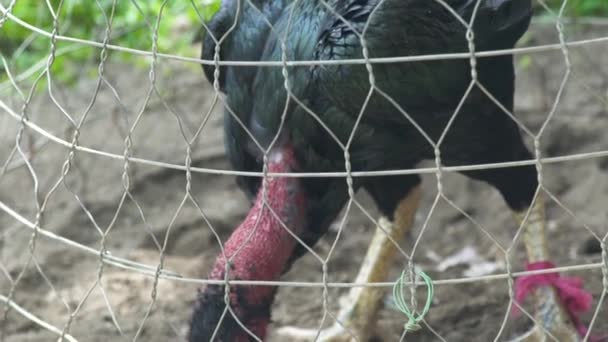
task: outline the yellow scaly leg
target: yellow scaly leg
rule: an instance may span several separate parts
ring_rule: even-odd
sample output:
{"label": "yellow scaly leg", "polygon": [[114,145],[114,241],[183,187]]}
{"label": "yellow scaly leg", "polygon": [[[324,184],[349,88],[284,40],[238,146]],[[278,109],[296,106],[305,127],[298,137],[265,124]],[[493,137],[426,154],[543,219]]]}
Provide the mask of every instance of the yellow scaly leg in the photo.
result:
{"label": "yellow scaly leg", "polygon": [[[398,252],[397,246],[389,239],[388,235],[395,241],[400,241],[413,224],[415,216],[421,196],[420,186],[416,186],[399,203],[394,214],[395,220],[392,224],[388,219],[383,217],[378,220],[384,230],[377,228],[370,244],[363,262],[356,279],[356,283],[369,283],[386,281],[393,262]],[[375,333],[377,314],[382,304],[383,290],[375,287],[352,287],[345,298],[343,298],[341,308],[337,316],[341,324],[336,323],[331,327],[322,331],[317,341],[324,342],[345,342],[356,341],[365,342],[371,338]],[[295,327],[283,327],[278,330],[278,334],[296,341],[312,341],[319,334],[317,329],[303,329]]]}
{"label": "yellow scaly leg", "polygon": [[[541,287],[536,290],[535,295],[536,306],[535,309],[535,318],[537,322],[543,325],[544,329],[537,326],[531,331],[523,336],[520,340],[531,341],[552,341],[556,340],[562,342],[580,341],[581,339],[562,305],[554,288],[552,287]],[[534,203],[529,216],[523,227],[523,239],[528,258],[528,262],[532,263],[550,260],[545,233],[545,212],[544,197],[541,192]],[[515,213],[517,222],[521,225],[526,215],[527,211]]]}

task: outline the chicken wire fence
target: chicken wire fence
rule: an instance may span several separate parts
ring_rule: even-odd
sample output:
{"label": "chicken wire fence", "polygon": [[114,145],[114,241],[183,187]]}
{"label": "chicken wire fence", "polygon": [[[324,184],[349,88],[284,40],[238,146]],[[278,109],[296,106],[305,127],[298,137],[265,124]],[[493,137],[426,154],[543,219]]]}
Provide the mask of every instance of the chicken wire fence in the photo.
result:
{"label": "chicken wire fence", "polygon": [[[567,2],[555,13],[542,1],[538,1],[551,16],[558,42],[497,51],[476,52],[470,23],[459,19],[467,29],[468,52],[433,55],[372,58],[364,47],[362,59],[335,61],[289,61],[285,52],[285,42],[279,38],[283,53],[280,61],[224,61],[220,59],[221,43],[212,60],[162,53],[158,45],[160,13],[156,22],[149,27],[153,43],[148,51],[112,44],[112,14],[104,12],[105,30],[101,41],[79,39],[60,33],[61,3],[56,7],[46,4],[53,18],[53,31],[46,31],[26,22],[11,12],[20,2],[13,0],[1,6],[0,28],[9,21],[25,27],[49,42],[48,58],[21,74],[12,74],[8,60],[2,57],[7,80],[1,86],[3,161],[0,173],[2,224],[0,252],[5,249],[0,260],[0,300],[3,304],[2,339],[12,340],[11,335],[36,326],[63,340],[77,341],[73,328],[80,316],[87,315],[87,306],[95,296],[102,298],[101,307],[88,309],[102,311],[115,334],[134,340],[143,338],[153,316],[170,326],[174,338],[183,336],[187,321],[179,321],[163,310],[155,316],[162,296],[170,296],[172,301],[194,300],[194,292],[190,290],[175,296],[162,284],[224,285],[228,288],[241,285],[274,286],[281,288],[308,288],[319,290],[321,306],[315,327],[336,321],[334,290],[369,287],[392,288],[396,282],[367,283],[332,280],[330,265],[347,230],[349,213],[357,209],[372,227],[380,226],[373,213],[357,195],[353,187],[353,178],[420,174],[434,178],[436,194],[430,201],[424,217],[417,220],[418,233],[409,252],[395,241],[406,265],[402,268],[414,275],[414,256],[424,252],[423,241],[439,206],[447,205],[464,217],[467,225],[491,244],[503,264],[480,275],[447,278],[439,274],[432,279],[438,289],[465,284],[506,284],[508,299],[493,339],[502,339],[513,307],[518,307],[529,320],[536,322],[535,316],[514,300],[514,280],[519,276],[555,272],[594,273],[594,308],[589,316],[589,334],[602,319],[602,309],[608,289],[607,231],[605,225],[591,225],[553,191],[545,179],[547,167],[602,160],[608,156],[607,148],[545,157],[542,140],[551,124],[555,122],[568,85],[575,81],[603,107],[608,103],[606,91],[578,74],[571,57],[584,47],[608,44],[608,36],[568,40],[564,28],[571,22],[562,15]],[[220,66],[281,68],[286,81],[284,85],[289,100],[305,106],[292,92],[287,78],[292,67],[342,63],[365,65],[369,74],[369,98],[374,93],[384,94],[375,82],[373,70],[377,63],[411,63],[445,59],[468,59],[472,68],[471,81],[463,100],[473,87],[479,87],[513,120],[532,143],[534,158],[530,160],[448,167],[443,165],[439,148],[458,112],[457,107],[439,141],[433,141],[417,126],[435,152],[434,166],[402,170],[352,171],[348,144],[335,139],[344,152],[345,168],[334,172],[285,174],[269,172],[267,166],[270,147],[263,150],[265,166],[261,172],[248,172],[194,165],[208,130],[219,127],[207,127],[219,109],[225,109],[236,118],[219,89]],[[194,273],[177,271],[166,265],[171,255],[172,235],[184,210],[194,211],[194,223],[207,230],[215,244],[221,244],[227,228],[215,226],[222,207],[205,208],[192,184],[203,175],[263,177],[263,190],[267,185],[267,177],[341,177],[347,183],[349,200],[334,229],[335,235],[324,251],[305,245],[294,232],[289,233],[305,247],[322,278],[314,281],[294,280],[269,281],[204,279]],[[491,229],[447,195],[445,177],[456,172],[520,166],[533,165],[537,168],[539,187],[536,194],[543,193],[552,205],[578,224],[601,248],[601,257],[572,260],[570,265],[538,271],[518,271],[511,258],[520,244],[523,225],[508,233],[511,237],[506,243]],[[536,133],[523,120],[500,104],[478,79],[475,67],[479,58],[508,54],[536,56],[548,52],[561,53],[559,85]],[[215,66],[215,80],[204,103],[195,105],[200,124],[193,124],[162,89],[161,83],[171,77],[163,74],[162,65],[177,62]],[[96,81],[83,92],[74,92],[54,79],[51,66],[62,57],[57,48],[59,42],[98,49]],[[134,176],[147,170],[175,170],[183,181],[171,184],[168,193],[180,186],[183,196],[174,197],[173,207],[165,205],[159,213],[148,211],[134,190],[143,180]],[[145,298],[135,302],[143,307],[133,326],[124,327],[125,314],[116,311],[112,298],[120,289],[113,288],[115,270],[119,277],[149,279]],[[144,123],[152,105],[158,106],[175,120],[180,133],[170,149],[153,159],[137,153],[140,144],[151,144],[155,149],[167,146],[146,140],[159,129]],[[108,75],[115,66],[108,61],[109,53],[121,53],[140,57],[149,62],[147,84],[130,84],[131,89],[123,89]],[[156,258],[142,259],[130,252],[138,248],[112,238],[121,225],[137,221],[142,229],[134,233],[147,236]],[[102,225],[98,217],[99,205],[88,195],[90,191],[117,193],[107,205],[111,213]],[[423,326],[435,338],[446,341],[446,332],[440,320],[424,320]],[[75,215],[66,208],[69,203],[82,215],[79,222],[48,219],[56,214]],[[124,103],[125,93],[139,87],[142,102],[135,105]],[[120,166],[119,177],[104,176],[103,168],[112,163]],[[94,260],[88,267],[65,271],[86,255]],[[101,95],[114,101],[113,108],[100,108],[97,103]],[[24,300],[37,290],[48,292],[38,302]],[[69,261],[52,254],[50,245],[58,248],[57,253],[76,253]],[[60,226],[87,225],[93,230],[67,231]],[[72,97],[81,97],[79,110],[65,103]],[[113,129],[122,139],[106,140],[104,134]],[[44,104],[35,102],[41,88],[48,98]],[[424,293],[424,284],[408,281],[411,288]],[[101,172],[85,164],[93,158],[100,163]],[[81,284],[69,284],[70,278],[80,277],[88,273]],[[201,87],[203,75],[196,74],[198,81],[188,87]],[[121,218],[127,206],[134,208],[127,219]],[[86,136],[95,130],[102,136],[92,140]],[[102,180],[91,186],[90,174]],[[321,1],[328,11],[338,15],[328,3]],[[58,150],[45,158],[50,145]],[[60,307],[53,313],[40,306]],[[393,104],[410,120],[407,110]],[[243,4],[257,8],[251,0],[243,0]],[[183,152],[183,160],[174,157],[177,151]],[[202,189],[215,189],[210,181]],[[364,36],[359,36],[362,46],[366,47]],[[45,112],[58,114],[51,120]],[[163,230],[154,229],[154,225],[163,225]],[[120,241],[130,237],[121,233]],[[434,0],[450,9],[442,0]],[[159,182],[152,174],[150,182]],[[81,340],[89,340],[84,332]]]}

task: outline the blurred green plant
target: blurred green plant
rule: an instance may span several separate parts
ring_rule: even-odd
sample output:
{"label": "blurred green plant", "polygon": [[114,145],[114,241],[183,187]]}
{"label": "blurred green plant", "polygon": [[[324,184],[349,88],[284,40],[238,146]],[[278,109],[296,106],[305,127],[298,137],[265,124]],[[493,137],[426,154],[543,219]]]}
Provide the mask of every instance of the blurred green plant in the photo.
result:
{"label": "blurred green plant", "polygon": [[[608,0],[569,0],[564,9],[563,16],[572,19],[572,24],[576,24],[577,20],[586,17],[608,17]],[[559,12],[565,0],[536,0],[534,3],[535,16],[542,22],[555,24],[555,17]],[[521,55],[518,61],[518,68],[525,69],[532,65],[532,55]],[[519,42],[519,45],[527,45],[534,37],[534,32],[528,31]],[[547,11],[546,7],[549,7],[550,11]]]}
{"label": "blurred green plant", "polygon": [[[608,16],[608,0],[570,0],[566,5],[564,15],[569,16],[577,17],[586,16]],[[565,0],[548,0],[546,2],[549,7],[555,10],[559,10]]]}
{"label": "blurred green plant", "polygon": [[[162,0],[17,0],[11,14],[36,28],[50,33],[53,29],[53,12],[58,16],[58,34],[81,39],[102,42],[110,21],[112,25],[111,44],[142,50],[151,51],[153,44],[153,33],[158,21],[158,52],[197,56],[197,52],[191,52],[193,39],[199,30],[202,21],[208,21],[220,7],[221,0],[188,0],[184,1]],[[0,53],[8,60],[10,69],[14,76],[45,64],[50,53],[50,39],[8,18],[0,28]],[[51,71],[58,80],[69,81],[81,71],[84,62],[98,58],[101,49],[76,43],[57,41],[56,51],[61,57],[54,60]],[[111,52],[111,57],[143,64],[147,63],[145,59],[137,58],[132,54]],[[2,62],[0,64],[0,80],[5,79]],[[2,0],[3,7],[7,7],[10,1]]]}
{"label": "blurred green plant", "polygon": [[[221,0],[27,0],[17,0],[12,12],[15,17],[39,29],[49,32],[53,30],[53,12],[58,14],[58,33],[65,36],[102,42],[110,18],[112,22],[112,33],[111,44],[142,50],[151,51],[153,43],[153,33],[160,13],[161,17],[158,26],[158,51],[173,54],[197,56],[199,51],[193,51],[192,41],[200,31],[201,22],[209,20],[220,7]],[[49,38],[33,31],[8,18],[0,28],[0,55],[8,60],[9,67],[13,75],[31,74],[45,65],[50,51],[50,42]],[[95,62],[99,55],[99,49],[75,43],[59,41],[56,46],[57,55],[62,57],[55,59],[51,71],[56,79],[67,81],[72,80],[83,71],[83,65],[88,61]],[[569,0],[564,15],[573,17],[582,16],[608,16],[608,0]],[[129,53],[111,52],[109,56],[140,65],[148,65],[147,60]],[[549,7],[557,12],[564,0],[544,0]],[[535,0],[536,15],[545,16],[550,14]],[[0,81],[6,80],[3,63],[0,63]],[[11,0],[1,0],[3,7],[7,7]]]}

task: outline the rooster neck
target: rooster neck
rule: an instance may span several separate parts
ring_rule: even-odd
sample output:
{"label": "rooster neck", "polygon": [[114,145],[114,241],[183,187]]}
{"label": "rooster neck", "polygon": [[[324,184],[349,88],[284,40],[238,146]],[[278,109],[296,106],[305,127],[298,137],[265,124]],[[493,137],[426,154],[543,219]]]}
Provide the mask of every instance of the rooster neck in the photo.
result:
{"label": "rooster neck", "polygon": [[[255,201],[245,220],[234,232],[224,246],[224,254],[219,256],[211,275],[214,279],[224,279],[226,269],[226,256],[229,262],[229,278],[243,280],[277,280],[284,271],[288,261],[297,243],[295,236],[299,235],[305,227],[306,200],[298,178],[288,177],[269,177],[259,190]],[[268,171],[272,173],[287,173],[292,171],[296,166],[295,156],[290,146],[274,150],[269,156]],[[243,298],[248,304],[260,304],[275,292],[271,287],[252,287]]]}
{"label": "rooster neck", "polygon": [[[268,177],[259,190],[254,203],[246,218],[225,243],[222,252],[217,258],[210,275],[211,280],[244,280],[267,281],[278,280],[285,270],[297,244],[296,236],[300,235],[306,227],[307,199],[298,178],[288,177]],[[268,286],[230,285],[228,296],[231,309],[239,318],[240,322],[249,328],[250,332],[263,339],[270,321],[270,310],[277,287]],[[202,341],[215,334],[217,325],[225,314],[226,285],[209,285],[200,293],[191,324],[190,341]],[[282,145],[269,153],[268,168],[269,173],[291,173],[298,168],[293,149],[290,145]],[[240,329],[235,321],[227,317],[217,333],[216,339],[239,342],[250,340],[249,335]]]}

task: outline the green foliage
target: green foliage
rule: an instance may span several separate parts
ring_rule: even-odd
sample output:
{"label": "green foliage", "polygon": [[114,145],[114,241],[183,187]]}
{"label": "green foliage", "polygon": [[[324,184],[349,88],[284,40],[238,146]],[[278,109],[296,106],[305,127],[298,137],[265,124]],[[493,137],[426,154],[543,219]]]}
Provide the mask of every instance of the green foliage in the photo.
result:
{"label": "green foliage", "polygon": [[[220,7],[221,0],[76,0],[49,0],[52,11],[47,4],[47,0],[17,0],[12,12],[15,17],[37,28],[50,33],[53,29],[53,12],[58,14],[58,34],[81,39],[102,42],[109,22],[112,22],[111,44],[140,50],[151,51],[153,46],[153,32],[158,24],[157,48],[159,52],[196,56],[196,52],[191,51],[193,38],[198,31],[202,21],[208,21]],[[39,63],[45,63],[49,55],[51,46],[49,37],[36,33],[9,18],[0,29],[0,51],[8,60],[13,74],[18,74]],[[59,57],[55,59],[51,70],[56,78],[68,80],[73,78],[85,62],[99,58],[100,49],[75,43],[58,41],[56,46]],[[144,59],[138,58],[129,53],[110,53],[111,57],[146,63]],[[0,79],[3,79],[2,66],[0,62]],[[7,1],[3,1],[3,7],[7,6]]]}
{"label": "green foliage", "polygon": [[[608,0],[569,0],[566,5],[566,8],[564,12],[564,16],[573,16],[577,17],[586,16],[608,16]],[[557,11],[560,9],[564,1],[565,0],[547,0],[546,2],[548,6]]]}
{"label": "green foliage", "polygon": [[[14,16],[35,27],[50,33],[53,29],[53,12],[58,13],[58,34],[70,37],[101,42],[111,16],[112,22],[112,35],[111,44],[151,52],[153,45],[153,33],[159,17],[157,47],[159,52],[182,55],[197,56],[199,51],[193,51],[192,41],[199,32],[201,21],[209,20],[220,7],[221,0],[17,0],[12,12]],[[50,50],[50,39],[8,19],[0,29],[0,53],[7,58],[13,74],[19,74],[37,65],[42,66],[46,63]],[[57,56],[52,66],[53,77],[64,81],[71,80],[80,72],[87,61],[96,62],[99,57],[100,49],[79,44],[59,41],[56,46]],[[568,0],[564,16],[608,16],[608,0]],[[112,52],[109,56],[139,65],[147,65],[148,61],[133,54]],[[564,0],[544,0],[555,11],[559,10]],[[534,0],[537,7],[536,15],[548,15],[538,1]],[[0,62],[0,82],[6,78]],[[1,0],[5,8],[9,1]],[[89,63],[92,67],[97,64]]]}

